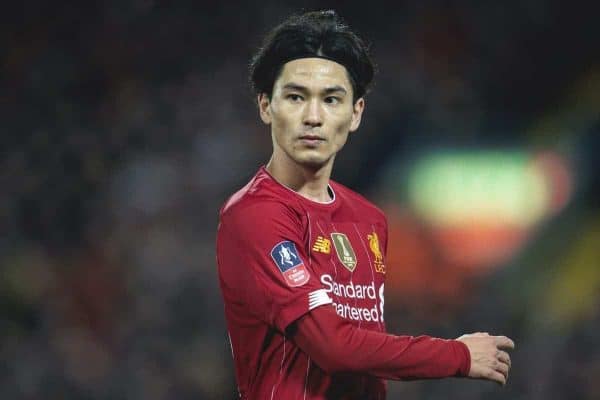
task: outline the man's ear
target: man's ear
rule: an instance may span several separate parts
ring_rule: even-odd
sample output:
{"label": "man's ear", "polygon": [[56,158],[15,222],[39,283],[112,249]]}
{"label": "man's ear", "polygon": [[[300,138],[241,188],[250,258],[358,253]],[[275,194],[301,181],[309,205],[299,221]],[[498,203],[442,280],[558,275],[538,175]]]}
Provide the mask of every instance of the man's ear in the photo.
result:
{"label": "man's ear", "polygon": [[364,98],[361,97],[354,103],[352,116],[350,128],[350,132],[353,132],[357,130],[360,125],[361,120],[363,111],[364,111],[365,103]]}
{"label": "man's ear", "polygon": [[260,115],[261,118],[264,123],[268,125],[271,123],[271,118],[270,101],[269,97],[266,93],[262,93],[258,95],[257,99]]}

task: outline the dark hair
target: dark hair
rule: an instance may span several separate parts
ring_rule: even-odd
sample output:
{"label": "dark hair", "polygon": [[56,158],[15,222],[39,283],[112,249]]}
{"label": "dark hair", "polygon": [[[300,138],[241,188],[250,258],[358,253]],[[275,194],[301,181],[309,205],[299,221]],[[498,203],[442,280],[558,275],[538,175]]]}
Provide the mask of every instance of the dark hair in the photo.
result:
{"label": "dark hair", "polygon": [[249,69],[251,85],[256,94],[265,93],[271,98],[274,83],[282,69],[284,64],[294,59],[310,57],[322,57],[336,62],[346,67],[353,89],[354,101],[364,95],[373,79],[375,71],[375,67],[370,57],[368,46],[332,9],[325,11],[314,11],[292,16],[269,32],[265,38],[262,46],[252,58]]}

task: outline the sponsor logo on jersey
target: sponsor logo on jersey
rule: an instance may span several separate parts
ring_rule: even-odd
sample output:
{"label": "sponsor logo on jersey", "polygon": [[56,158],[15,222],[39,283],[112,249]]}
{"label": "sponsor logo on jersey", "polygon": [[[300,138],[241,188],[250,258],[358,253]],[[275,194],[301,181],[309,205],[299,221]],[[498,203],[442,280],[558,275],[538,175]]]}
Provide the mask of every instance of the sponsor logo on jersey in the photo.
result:
{"label": "sponsor logo on jersey", "polygon": [[349,240],[344,233],[331,233],[331,237],[338,257],[342,264],[352,273],[356,267],[357,263],[357,259],[353,249]]}
{"label": "sponsor logo on jersey", "polygon": [[374,263],[375,271],[379,273],[385,274],[385,266],[383,262],[383,257],[379,243],[379,239],[377,234],[378,233],[374,232],[366,236],[368,240],[370,249],[374,256]]}
{"label": "sponsor logo on jersey", "polygon": [[318,236],[312,248],[312,251],[316,252],[320,252],[326,254],[330,254],[331,248],[331,241],[328,239],[321,236]]}
{"label": "sponsor logo on jersey", "polygon": [[308,281],[310,276],[307,269],[304,264],[298,253],[294,243],[290,241],[284,241],[275,245],[271,251],[271,256],[284,278],[288,286],[295,287],[303,285]]}
{"label": "sponsor logo on jersey", "polygon": [[330,274],[324,274],[319,278],[326,292],[332,296],[333,300],[332,304],[340,317],[357,321],[376,322],[384,322],[384,283],[377,289],[374,280],[365,284],[356,284],[352,282],[344,283],[338,283]]}

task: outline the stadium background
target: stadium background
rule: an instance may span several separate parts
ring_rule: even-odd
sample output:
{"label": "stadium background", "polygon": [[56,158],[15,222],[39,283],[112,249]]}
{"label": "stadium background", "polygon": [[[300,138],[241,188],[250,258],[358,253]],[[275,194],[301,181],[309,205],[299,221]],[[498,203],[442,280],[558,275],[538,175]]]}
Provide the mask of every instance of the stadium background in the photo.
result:
{"label": "stadium background", "polygon": [[[319,2],[206,3],[114,0],[101,2],[12,2],[0,15],[0,104],[2,151],[0,174],[0,399],[235,399],[236,391],[216,275],[214,243],[218,207],[268,159],[271,145],[267,128],[260,123],[246,80],[247,61],[267,29],[293,11],[333,6]],[[333,178],[365,194],[383,208],[390,218],[391,239],[386,290],[386,320],[391,332],[452,337],[479,330],[508,335],[517,342],[509,384],[504,389],[490,383],[460,380],[390,383],[390,399],[600,399],[600,207],[597,153],[600,149],[600,64],[598,10],[591,2],[526,0],[497,2],[443,1],[409,2],[344,2],[335,8],[370,41],[380,71],[361,126],[338,158]]]}

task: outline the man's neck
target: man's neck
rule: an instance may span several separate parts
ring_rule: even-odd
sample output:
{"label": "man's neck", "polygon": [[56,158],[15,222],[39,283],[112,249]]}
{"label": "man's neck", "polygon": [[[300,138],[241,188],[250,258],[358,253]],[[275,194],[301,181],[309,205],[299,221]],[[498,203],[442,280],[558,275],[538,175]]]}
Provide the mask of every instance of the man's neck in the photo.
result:
{"label": "man's neck", "polygon": [[331,196],[328,189],[329,179],[331,174],[333,163],[333,159],[318,169],[312,169],[298,164],[286,157],[278,157],[274,154],[271,158],[266,167],[267,170],[275,180],[306,198],[316,202],[326,203],[332,200]]}

